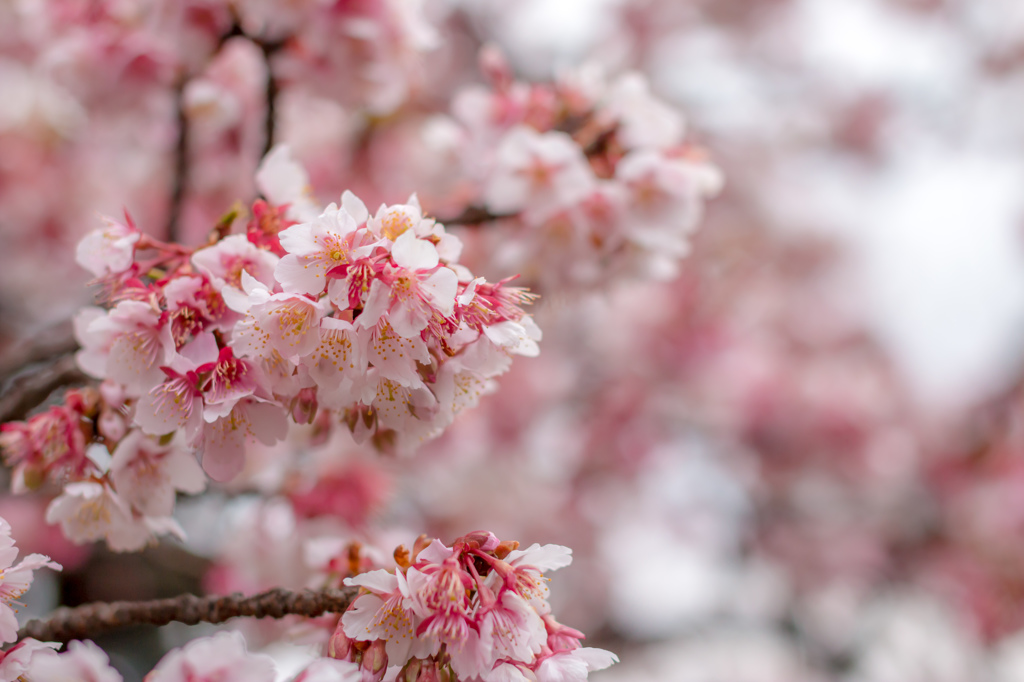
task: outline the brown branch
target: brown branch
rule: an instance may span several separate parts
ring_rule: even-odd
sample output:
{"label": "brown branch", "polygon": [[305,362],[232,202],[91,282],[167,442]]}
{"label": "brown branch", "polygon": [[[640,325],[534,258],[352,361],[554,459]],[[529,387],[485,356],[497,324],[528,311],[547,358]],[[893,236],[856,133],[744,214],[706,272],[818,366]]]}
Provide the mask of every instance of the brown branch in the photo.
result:
{"label": "brown branch", "polygon": [[0,423],[24,419],[31,410],[46,400],[53,391],[66,386],[85,383],[89,378],[78,369],[73,355],[65,355],[53,363],[39,370],[15,378],[0,397]]}
{"label": "brown branch", "polygon": [[436,221],[444,225],[453,225],[457,224],[466,225],[476,225],[491,221],[514,217],[516,214],[494,214],[487,209],[481,206],[469,205],[460,214],[447,218],[437,218]]}
{"label": "brown branch", "polygon": [[179,235],[179,222],[188,182],[189,168],[188,160],[189,138],[189,126],[187,113],[185,110],[184,93],[188,78],[184,74],[175,85],[174,94],[174,102],[177,130],[177,134],[174,152],[174,173],[172,183],[171,200],[165,237],[168,242],[177,242]]}
{"label": "brown branch", "polygon": [[78,344],[74,337],[71,320],[66,320],[32,333],[31,337],[21,339],[9,347],[0,358],[0,386],[17,374],[22,372],[31,365],[53,362],[78,350]]}
{"label": "brown branch", "polygon": [[73,608],[64,607],[57,610],[47,619],[29,621],[18,633],[18,640],[29,637],[39,640],[65,642],[72,639],[90,637],[111,629],[142,625],[160,626],[177,621],[190,625],[202,622],[217,624],[236,617],[269,618],[281,618],[288,615],[315,617],[327,613],[343,613],[358,593],[358,588],[331,589],[319,592],[310,590],[295,592],[277,588],[256,595],[244,596],[238,593],[232,595],[200,597],[188,594],[169,599],[135,602],[94,603]]}
{"label": "brown branch", "polygon": [[277,102],[280,86],[272,68],[271,59],[274,54],[284,47],[286,40],[269,41],[256,38],[249,38],[262,51],[266,70],[265,99],[266,106],[264,124],[264,143],[260,159],[266,156],[273,146],[275,138]]}

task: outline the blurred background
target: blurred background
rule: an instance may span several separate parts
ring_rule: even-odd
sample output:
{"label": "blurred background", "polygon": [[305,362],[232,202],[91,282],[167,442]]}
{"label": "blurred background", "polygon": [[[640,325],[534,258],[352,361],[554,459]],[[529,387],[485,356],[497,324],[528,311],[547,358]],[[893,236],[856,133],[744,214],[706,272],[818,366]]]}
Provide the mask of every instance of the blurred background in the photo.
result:
{"label": "blurred background", "polygon": [[[236,201],[251,202],[263,141],[268,67],[278,82],[275,134],[308,169],[314,194],[325,203],[350,187],[372,207],[418,193],[428,215],[455,215],[464,196],[451,174],[453,96],[481,79],[476,53],[486,43],[501,48],[517,79],[532,82],[637,72],[685,117],[687,135],[723,172],[726,187],[708,206],[680,272],[669,280],[609,277],[586,286],[526,275],[524,282],[543,295],[533,312],[545,333],[540,358],[518,361],[493,394],[410,460],[393,459],[356,446],[343,434],[297,433],[287,446],[306,453],[299,464],[272,449],[252,453],[249,471],[226,491],[178,503],[190,539],[127,556],[69,544],[42,521],[46,497],[5,496],[0,506],[24,552],[45,551],[67,568],[32,591],[31,614],[62,603],[307,584],[318,556],[344,537],[388,549],[425,531],[446,540],[485,527],[504,539],[569,545],[576,562],[554,577],[555,612],[623,661],[598,676],[607,682],[656,679],[677,682],[1008,682],[1024,679],[1024,422],[1024,4],[1016,0],[478,0],[386,3],[394,33],[362,35],[367,23],[344,25],[356,48],[316,59],[287,49],[265,60],[267,45],[304,31],[302,3],[226,3],[264,43],[223,36],[223,3],[193,1],[172,31],[161,3],[53,2],[48,9],[10,0],[0,5],[0,336],[7,387],[24,367],[67,349],[69,316],[92,296],[73,260],[75,242],[99,220],[127,209],[145,232],[165,236],[176,187],[177,111],[189,121],[189,174],[178,221],[182,241],[195,245]],[[105,643],[129,680],[194,631],[174,628],[112,637]],[[520,235],[461,228],[469,267],[497,281]],[[378,71],[365,82],[344,70],[345,59],[366,59]],[[252,627],[251,642],[282,634]],[[283,662],[304,649],[279,646]]]}

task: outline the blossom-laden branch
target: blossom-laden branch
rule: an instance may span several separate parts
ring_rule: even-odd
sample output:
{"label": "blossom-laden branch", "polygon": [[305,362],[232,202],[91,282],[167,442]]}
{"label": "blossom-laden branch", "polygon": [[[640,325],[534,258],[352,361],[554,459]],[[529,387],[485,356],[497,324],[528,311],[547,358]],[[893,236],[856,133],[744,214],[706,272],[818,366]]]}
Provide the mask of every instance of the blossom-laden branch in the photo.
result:
{"label": "blossom-laden branch", "polygon": [[322,591],[303,590],[294,592],[279,587],[259,594],[248,596],[237,593],[227,596],[211,596],[201,597],[189,594],[167,599],[133,602],[94,603],[73,608],[60,608],[48,618],[29,621],[18,633],[18,640],[30,637],[38,640],[66,642],[73,639],[93,637],[102,632],[118,628],[141,625],[165,625],[172,622],[179,622],[191,625],[202,622],[217,624],[238,617],[267,618],[281,618],[288,615],[314,617],[329,613],[343,613],[357,595],[357,588],[330,589]]}

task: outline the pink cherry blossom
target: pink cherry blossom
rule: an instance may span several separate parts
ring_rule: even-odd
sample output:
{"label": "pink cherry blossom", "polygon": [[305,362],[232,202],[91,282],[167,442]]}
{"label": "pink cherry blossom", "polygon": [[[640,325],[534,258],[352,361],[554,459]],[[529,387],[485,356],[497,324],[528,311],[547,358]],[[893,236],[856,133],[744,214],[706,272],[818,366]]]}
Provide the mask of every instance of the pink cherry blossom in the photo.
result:
{"label": "pink cherry blossom", "polygon": [[126,226],[108,218],[104,218],[104,227],[89,232],[79,243],[76,249],[76,262],[97,277],[121,273],[129,269],[134,262],[135,248],[143,234],[130,223]]}
{"label": "pink cherry blossom", "polygon": [[41,642],[31,638],[24,638],[4,652],[0,652],[0,682],[16,682],[27,679],[26,673],[37,665],[40,658],[50,656],[56,656],[55,650],[59,648],[59,643],[53,642]]}
{"label": "pink cherry blossom", "polygon": [[205,489],[206,481],[201,468],[193,455],[176,443],[162,445],[134,429],[119,442],[113,454],[110,466],[111,479],[122,498],[135,509],[147,516],[169,516],[173,510],[177,490],[194,495]]}
{"label": "pink cherry blossom", "polygon": [[389,666],[404,665],[410,658],[428,656],[437,642],[420,636],[417,630],[420,620],[413,609],[406,605],[411,596],[405,577],[401,572],[393,573],[383,570],[377,570],[346,579],[345,585],[363,587],[369,592],[357,598],[343,616],[342,621],[345,635],[353,640],[365,641],[383,639],[387,641],[386,650]]}
{"label": "pink cherry blossom", "polygon": [[430,358],[426,343],[418,336],[404,337],[396,333],[387,321],[382,320],[374,327],[362,332],[361,336],[365,345],[366,358],[377,371],[381,379],[387,379],[399,385],[409,387],[418,387],[424,385],[417,369],[417,364],[428,364]]}
{"label": "pink cherry blossom", "polygon": [[315,219],[318,212],[312,197],[309,178],[304,168],[294,160],[288,145],[276,145],[262,160],[255,176],[256,185],[262,195],[274,206],[287,206],[286,215],[289,219],[299,221],[309,221]]}
{"label": "pink cherry blossom", "polygon": [[97,645],[90,641],[73,641],[68,644],[66,651],[54,656],[45,655],[32,657],[26,677],[31,680],[47,681],[70,680],[89,682],[122,682],[122,676],[110,665],[108,656]]}
{"label": "pink cherry blossom", "polygon": [[547,632],[543,621],[535,609],[522,597],[511,589],[505,589],[500,592],[500,597],[496,599],[486,586],[481,586],[481,604],[475,618],[482,647],[486,653],[486,669],[490,669],[494,662],[501,659],[509,659],[527,661],[540,652],[547,639]]}
{"label": "pink cherry blossom", "polygon": [[351,322],[331,317],[323,317],[320,322],[320,344],[303,360],[318,388],[320,404],[338,410],[359,400],[363,392],[367,365],[367,354],[357,331]]}
{"label": "pink cherry blossom", "polygon": [[358,666],[350,661],[329,659],[317,659],[295,676],[290,682],[368,682]]}
{"label": "pink cherry blossom", "polygon": [[366,249],[356,234],[357,223],[344,207],[339,208],[333,203],[324,212],[310,222],[291,226],[280,233],[281,245],[288,254],[282,259],[276,270],[276,277],[286,292],[302,293],[317,296],[325,290],[327,285],[326,276],[332,270],[344,266],[365,254]]}
{"label": "pink cherry blossom", "polygon": [[593,189],[595,178],[579,146],[566,133],[556,132],[540,133],[524,125],[510,130],[498,147],[496,166],[487,186],[485,200],[489,209],[496,214],[505,214],[523,211],[531,222],[542,220],[562,208],[575,204]]}
{"label": "pink cherry blossom", "polygon": [[[320,322],[324,312],[323,305],[303,295],[282,293],[269,296],[265,301],[253,303],[249,310],[253,320],[253,331],[255,335],[266,334],[270,344],[282,357],[291,358],[310,355],[320,342]],[[250,300],[254,300],[255,296],[251,295]]]}
{"label": "pink cherry blossom", "polygon": [[395,241],[391,251],[391,256],[397,267],[387,268],[371,285],[366,306],[360,318],[360,325],[368,326],[376,323],[384,313],[388,311],[388,322],[401,337],[411,338],[419,334],[432,319],[452,317],[458,285],[458,277],[452,269],[439,265],[439,257],[435,246],[427,240],[417,238],[411,229],[401,233]]}
{"label": "pink cherry blossom", "polygon": [[226,416],[214,418],[204,426],[201,443],[202,465],[207,474],[216,481],[228,481],[244,468],[246,447],[256,441],[271,445],[284,438],[288,427],[286,414],[279,405],[248,398],[236,402]]}
{"label": "pink cherry blossom", "polygon": [[80,361],[85,358],[81,368],[99,378],[110,378],[125,386],[128,391],[136,395],[146,392],[161,381],[163,376],[160,367],[169,361],[174,351],[174,343],[169,325],[164,322],[160,313],[147,303],[127,300],[119,302],[107,315],[100,316],[92,313],[82,319],[77,329],[84,352],[78,356]]}
{"label": "pink cherry blossom", "polygon": [[647,148],[668,148],[676,146],[683,140],[684,124],[680,113],[665,102],[653,96],[645,77],[639,73],[633,72],[622,75],[610,88],[597,117],[608,125],[616,127],[616,135],[626,149]]}
{"label": "pink cherry blossom", "polygon": [[257,378],[258,372],[254,365],[244,359],[236,358],[231,347],[227,346],[219,351],[216,361],[205,363],[197,368],[196,373],[206,377],[202,386],[204,409],[204,419],[209,422],[216,418],[225,417],[240,400],[257,392],[261,387]]}
{"label": "pink cherry blossom", "polygon": [[246,273],[258,281],[269,287],[274,285],[274,271],[279,259],[276,255],[253,245],[244,235],[230,235],[211,246],[197,250],[192,257],[192,262],[198,270],[208,276],[216,289],[221,292],[226,286],[240,292],[242,287],[242,274]]}
{"label": "pink cherry blossom", "polygon": [[438,564],[432,563],[425,564],[421,569],[410,568],[407,576],[412,597],[412,607],[421,620],[417,628],[417,636],[426,635],[454,648],[470,636],[471,624],[471,606],[467,591],[472,587],[472,579],[453,557]]}
{"label": "pink cherry blossom", "polygon": [[14,541],[11,537],[11,525],[4,519],[0,518],[0,643],[14,642],[17,638],[18,625],[12,604],[16,604],[32,583],[34,571],[44,567],[61,570],[61,565],[51,561],[49,557],[39,554],[32,554],[23,558],[15,567],[14,562],[19,550],[14,546]]}
{"label": "pink cherry blossom", "polygon": [[272,659],[266,655],[248,653],[243,637],[237,632],[222,632],[212,636],[196,639],[166,655],[146,677],[146,682],[274,682],[276,678],[275,669]]}
{"label": "pink cherry blossom", "polygon": [[534,670],[536,682],[583,682],[588,679],[589,672],[605,669],[614,663],[618,662],[618,658],[615,654],[599,648],[581,648],[568,651],[557,652],[542,658]]}
{"label": "pink cherry blossom", "polygon": [[46,511],[47,523],[60,523],[65,537],[79,544],[104,539],[113,551],[137,551],[151,542],[157,535],[170,534],[183,538],[185,533],[176,522],[168,516],[156,517],[136,516],[125,501],[108,485],[86,481],[66,484],[61,495],[52,501]]}
{"label": "pink cherry blossom", "polygon": [[135,422],[145,433],[157,436],[171,433],[180,428],[184,430],[187,440],[192,441],[197,437],[202,426],[203,410],[203,401],[200,379],[195,369],[186,369],[183,374],[168,366],[163,370],[166,376],[165,380],[140,398],[136,405]]}

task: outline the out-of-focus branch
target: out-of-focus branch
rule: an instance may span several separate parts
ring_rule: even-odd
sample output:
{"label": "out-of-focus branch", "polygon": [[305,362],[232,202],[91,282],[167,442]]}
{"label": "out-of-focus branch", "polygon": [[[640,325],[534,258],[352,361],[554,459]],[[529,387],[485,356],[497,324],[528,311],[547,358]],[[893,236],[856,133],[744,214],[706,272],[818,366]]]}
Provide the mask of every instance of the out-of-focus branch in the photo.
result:
{"label": "out-of-focus branch", "polygon": [[174,166],[170,206],[165,237],[168,242],[178,242],[180,217],[189,175],[188,151],[189,145],[189,126],[187,114],[185,110],[184,93],[188,80],[188,76],[182,76],[175,85],[174,94],[174,102],[177,130],[177,134],[174,151]]}
{"label": "out-of-focus branch", "polygon": [[[167,242],[178,242],[180,216],[189,179],[189,124],[184,101],[184,91],[192,75],[184,73],[175,84],[174,101],[177,130],[177,135],[174,152],[174,171],[170,207],[166,234]],[[276,115],[276,103],[279,87],[270,65],[270,57],[284,46],[286,41],[282,39],[271,41],[247,35],[236,18],[229,29],[218,38],[213,54],[216,55],[231,38],[240,37],[249,40],[260,49],[263,54],[267,69],[266,98],[266,117],[264,123],[265,140],[262,156],[266,154],[273,145],[275,135]]]}
{"label": "out-of-focus branch", "polygon": [[272,68],[271,57],[285,45],[285,40],[268,41],[254,38],[250,38],[260,49],[263,55],[266,71],[265,97],[264,144],[260,158],[265,157],[274,144],[275,137],[277,100],[280,87]]}
{"label": "out-of-focus branch", "polygon": [[236,617],[268,618],[281,618],[288,615],[315,617],[327,613],[343,613],[358,593],[357,588],[333,589],[322,591],[305,590],[297,592],[276,588],[256,595],[246,596],[237,593],[232,595],[200,597],[192,595],[150,601],[97,603],[71,608],[60,608],[48,618],[30,621],[18,633],[18,640],[29,637],[40,640],[65,642],[72,639],[90,637],[111,629],[141,625],[165,625],[172,622],[179,622],[191,625],[203,622],[217,624]]}
{"label": "out-of-focus branch", "polygon": [[42,368],[14,379],[0,397],[0,423],[24,419],[32,409],[40,404],[55,390],[62,387],[83,383],[89,380],[78,368],[73,355],[65,355],[53,363]]}
{"label": "out-of-focus branch", "polygon": [[79,346],[73,335],[71,320],[66,320],[33,333],[31,337],[18,341],[5,351],[0,360],[0,387],[4,384],[7,380],[30,366],[41,363],[50,363],[77,350]]}
{"label": "out-of-focus branch", "polygon": [[460,214],[446,218],[440,217],[436,218],[437,222],[446,225],[452,225],[456,224],[467,225],[475,225],[490,221],[513,217],[517,214],[494,214],[487,209],[481,206],[469,205]]}

